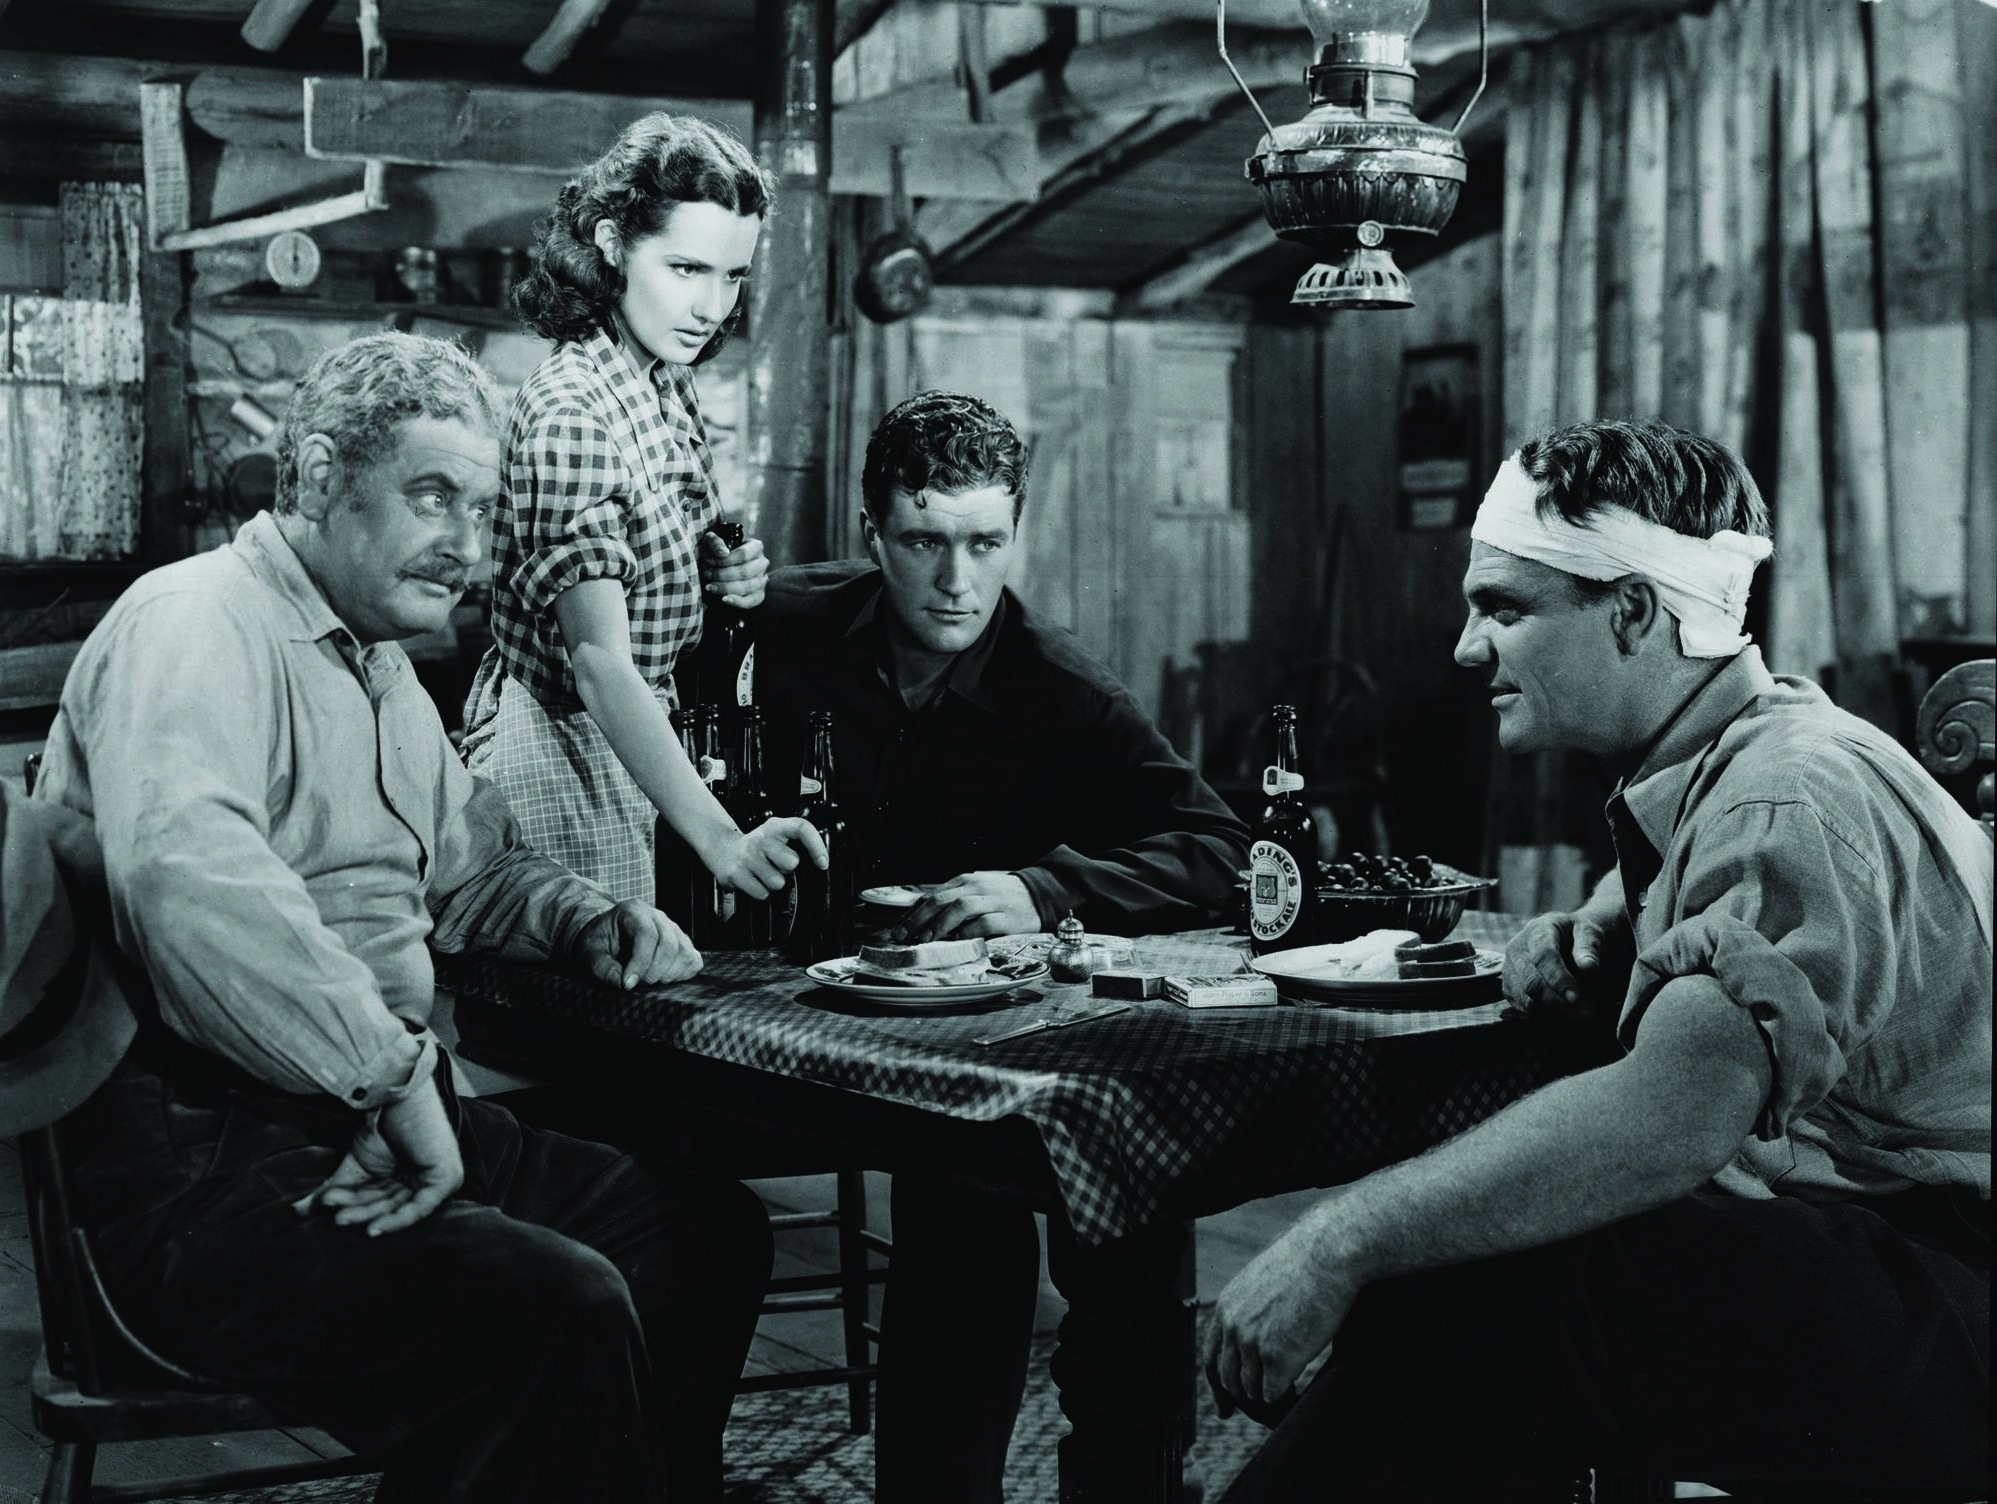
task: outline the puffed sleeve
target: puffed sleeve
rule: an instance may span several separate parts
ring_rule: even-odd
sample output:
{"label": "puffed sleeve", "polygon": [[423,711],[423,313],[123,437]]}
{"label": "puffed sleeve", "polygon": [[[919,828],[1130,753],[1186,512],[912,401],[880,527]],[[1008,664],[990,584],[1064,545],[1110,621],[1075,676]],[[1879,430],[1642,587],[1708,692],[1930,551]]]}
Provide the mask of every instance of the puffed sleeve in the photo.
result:
{"label": "puffed sleeve", "polygon": [[514,433],[508,459],[507,476],[522,558],[510,582],[529,613],[542,614],[567,588],[590,579],[630,581],[638,575],[638,563],[625,535],[633,486],[613,434],[599,417],[579,407],[567,406],[525,418]]}

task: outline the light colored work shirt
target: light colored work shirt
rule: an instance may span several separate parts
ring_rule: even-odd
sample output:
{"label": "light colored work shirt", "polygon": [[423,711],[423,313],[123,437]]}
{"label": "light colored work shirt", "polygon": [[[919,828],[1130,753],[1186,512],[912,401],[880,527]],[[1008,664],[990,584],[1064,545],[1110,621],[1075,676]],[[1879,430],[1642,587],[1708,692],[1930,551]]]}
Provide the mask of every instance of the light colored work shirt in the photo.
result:
{"label": "light colored work shirt", "polygon": [[605,894],[526,846],[500,794],[464,770],[402,648],[392,643],[362,646],[340,621],[269,514],[258,515],[227,545],[147,574],[125,593],[85,643],[67,680],[36,791],[93,817],[104,852],[120,943],[148,966],[167,1025],[189,1041],[288,1091],[331,1094],[361,1109],[395,1100],[434,1069],[432,945],[538,958],[567,953],[586,923],[613,906]]}
{"label": "light colored work shirt", "polygon": [[1704,975],[1755,1018],[1770,1052],[1774,1083],[1754,1132],[1716,1183],[1745,1196],[1886,1194],[1916,1185],[1963,1185],[1990,1196],[1992,949],[1992,847],[1982,830],[1888,735],[1836,707],[1807,680],[1771,677],[1751,647],[1717,673],[1609,805],[1639,953],[1618,1033],[1627,1048],[1648,1002],[1675,976]]}

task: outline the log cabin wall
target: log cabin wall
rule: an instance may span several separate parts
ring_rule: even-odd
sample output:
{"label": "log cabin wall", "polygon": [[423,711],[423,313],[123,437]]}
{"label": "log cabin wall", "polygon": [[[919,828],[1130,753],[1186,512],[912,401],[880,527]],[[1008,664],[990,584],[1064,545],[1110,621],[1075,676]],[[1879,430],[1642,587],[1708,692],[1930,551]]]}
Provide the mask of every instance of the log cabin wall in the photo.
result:
{"label": "log cabin wall", "polygon": [[1459,586],[1469,553],[1468,525],[1437,531],[1410,531],[1400,526],[1397,479],[1399,376],[1406,351],[1467,343],[1477,351],[1480,453],[1471,458],[1472,487],[1478,495],[1498,462],[1502,337],[1498,236],[1474,239],[1422,265],[1412,273],[1416,306],[1405,314],[1364,312],[1335,315],[1322,331],[1321,448],[1333,587],[1325,650],[1365,666],[1378,683],[1388,758],[1387,826],[1395,850],[1426,852],[1475,871],[1478,867],[1493,731],[1487,697],[1477,676],[1455,666],[1451,655],[1464,618]]}
{"label": "log cabin wall", "polygon": [[1199,757],[1210,698],[1202,699],[1201,665],[1217,649],[1245,648],[1260,635],[1275,646],[1309,610],[1292,530],[1315,531],[1319,482],[1315,467],[1314,331],[1220,320],[1112,318],[1106,300],[1076,293],[945,289],[937,311],[885,329],[859,323],[841,341],[846,370],[836,399],[831,553],[858,557],[859,478],[867,435],[885,410],[919,391],[946,387],[986,398],[1013,420],[1031,447],[1031,472],[1014,588],[1043,617],[1072,630],[1112,667],[1189,755]]}

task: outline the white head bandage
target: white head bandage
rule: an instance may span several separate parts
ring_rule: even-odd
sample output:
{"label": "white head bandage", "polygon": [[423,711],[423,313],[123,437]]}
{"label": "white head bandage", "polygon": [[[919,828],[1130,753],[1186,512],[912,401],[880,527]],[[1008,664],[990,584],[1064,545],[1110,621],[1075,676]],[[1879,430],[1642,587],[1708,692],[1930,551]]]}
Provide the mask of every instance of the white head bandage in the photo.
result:
{"label": "white head bandage", "polygon": [[1655,584],[1663,606],[1678,621],[1680,646],[1687,657],[1716,658],[1734,655],[1751,640],[1741,631],[1753,572],[1773,551],[1772,541],[1727,529],[1705,540],[1682,534],[1612,504],[1600,508],[1583,526],[1570,523],[1556,513],[1542,519],[1536,507],[1538,488],[1514,455],[1503,463],[1482,501],[1470,534],[1473,540],[1585,579],[1602,582],[1637,573]]}

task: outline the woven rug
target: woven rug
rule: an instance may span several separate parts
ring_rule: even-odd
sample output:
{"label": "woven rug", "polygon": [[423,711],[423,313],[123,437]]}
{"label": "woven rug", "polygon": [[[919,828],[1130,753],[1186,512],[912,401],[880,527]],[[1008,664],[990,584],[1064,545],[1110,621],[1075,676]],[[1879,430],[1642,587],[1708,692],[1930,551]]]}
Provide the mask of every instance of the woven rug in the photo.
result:
{"label": "woven rug", "polygon": [[[745,1395],[736,1401],[726,1441],[727,1504],[865,1504],[872,1499],[873,1438],[848,1431],[845,1388],[831,1385],[799,1390]],[[1057,1497],[1056,1443],[1069,1427],[1060,1412],[1046,1365],[1053,1339],[1036,1339],[1031,1375],[1013,1439],[1006,1472],[1006,1495],[1011,1504],[1053,1504]],[[1189,1504],[1216,1499],[1269,1433],[1242,1415],[1220,1421],[1204,1382],[1198,1386],[1201,1406],[1195,1462],[1188,1469],[1189,1483],[1197,1472],[1199,1487],[1190,1491]],[[371,1504],[375,1479],[362,1477],[211,1496],[183,1504]]]}

